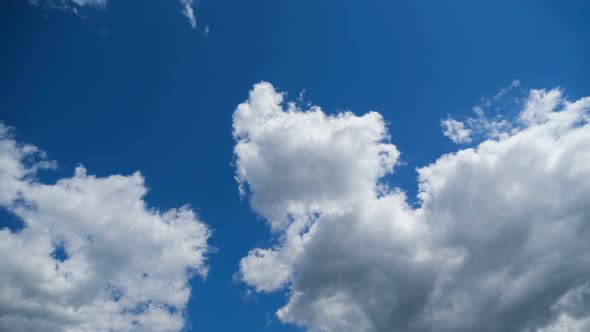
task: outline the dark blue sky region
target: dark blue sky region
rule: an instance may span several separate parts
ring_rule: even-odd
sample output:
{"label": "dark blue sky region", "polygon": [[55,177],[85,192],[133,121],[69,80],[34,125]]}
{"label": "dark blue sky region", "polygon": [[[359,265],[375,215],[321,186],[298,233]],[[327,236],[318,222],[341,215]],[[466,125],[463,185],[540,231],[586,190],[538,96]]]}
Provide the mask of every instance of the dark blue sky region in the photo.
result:
{"label": "dark blue sky region", "polygon": [[[348,110],[360,114],[375,110],[382,114],[404,162],[388,180],[414,196],[417,190],[415,168],[432,162],[442,154],[457,149],[442,134],[439,121],[449,115],[459,118],[469,116],[482,97],[492,96],[517,79],[525,89],[562,87],[570,101],[590,93],[590,1],[346,1],[202,0],[197,3],[198,29],[191,28],[176,1],[111,0],[105,10],[84,9],[84,18],[64,12],[31,6],[24,0],[6,0],[0,6],[0,119],[15,129],[18,140],[39,146],[60,163],[57,170],[43,173],[47,181],[73,174],[74,167],[82,163],[92,175],[128,174],[140,169],[151,189],[146,198],[150,205],[166,209],[189,203],[214,231],[210,243],[219,250],[209,255],[210,272],[205,282],[196,277],[191,283],[193,291],[187,312],[193,331],[294,331],[299,329],[281,323],[273,314],[287,301],[286,293],[251,294],[243,283],[233,281],[240,260],[252,247],[268,246],[268,226],[252,212],[246,200],[240,199],[233,169],[232,113],[256,82],[268,81],[294,101],[304,89],[304,101],[321,106],[327,114]],[[1,224],[14,223],[13,218],[0,214]]]}

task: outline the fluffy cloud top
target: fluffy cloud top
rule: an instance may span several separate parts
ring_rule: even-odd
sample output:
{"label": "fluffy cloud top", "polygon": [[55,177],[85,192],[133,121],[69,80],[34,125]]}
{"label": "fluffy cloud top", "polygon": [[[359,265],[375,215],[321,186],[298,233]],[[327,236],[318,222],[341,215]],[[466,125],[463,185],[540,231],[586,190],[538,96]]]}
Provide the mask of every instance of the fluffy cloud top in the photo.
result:
{"label": "fluffy cloud top", "polygon": [[[518,118],[513,121],[489,121],[481,117],[471,122],[488,137],[476,146],[442,156],[432,164],[418,169],[421,206],[415,208],[408,205],[403,191],[388,188],[379,181],[382,176],[391,172],[399,154],[391,142],[381,116],[375,112],[360,116],[349,113],[327,116],[317,106],[305,111],[283,101],[283,96],[268,83],[254,85],[247,101],[238,106],[233,117],[237,179],[242,192],[249,194],[252,208],[268,221],[278,238],[277,244],[270,248],[255,248],[239,263],[242,280],[259,291],[268,292],[284,288],[288,290],[289,302],[277,312],[280,320],[305,326],[312,331],[539,331],[586,331],[590,326],[588,299],[590,279],[590,133],[589,117],[590,97],[571,102],[563,98],[560,90],[532,90]],[[455,131],[460,141],[469,136]],[[455,129],[468,129],[450,122]]]}
{"label": "fluffy cloud top", "polygon": [[83,167],[77,167],[74,176],[61,179],[52,184],[41,183],[34,179],[38,168],[52,168],[54,164],[45,160],[43,152],[33,146],[19,143],[12,139],[9,128],[0,124],[0,206],[21,220],[25,227],[21,229],[0,229],[0,331],[109,331],[180,331],[185,323],[184,311],[190,295],[189,278],[195,275],[206,276],[205,256],[210,232],[188,207],[161,212],[147,206],[142,198],[147,190],[142,176],[138,173],[126,176],[114,175],[102,178],[89,175]]}
{"label": "fluffy cloud top", "polygon": [[312,213],[318,208],[324,209],[328,206],[337,207],[343,203],[358,201],[374,196],[378,178],[390,172],[400,152],[392,145],[384,142],[389,138],[382,119],[378,113],[369,113],[360,118],[348,112],[335,116],[326,116],[317,106],[306,112],[296,109],[294,105],[285,113],[280,106],[283,96],[275,92],[270,83],[260,83],[251,91],[249,102],[239,105],[233,116],[234,136],[237,142],[235,152],[237,156],[237,176],[242,189],[247,185],[255,194],[252,198],[252,204],[257,211],[270,221],[274,228],[286,227],[291,219]]}
{"label": "fluffy cloud top", "polygon": [[180,2],[183,7],[182,13],[189,21],[189,25],[190,23],[191,27],[196,28],[197,24],[197,22],[195,12],[194,4],[193,0],[180,0]]}

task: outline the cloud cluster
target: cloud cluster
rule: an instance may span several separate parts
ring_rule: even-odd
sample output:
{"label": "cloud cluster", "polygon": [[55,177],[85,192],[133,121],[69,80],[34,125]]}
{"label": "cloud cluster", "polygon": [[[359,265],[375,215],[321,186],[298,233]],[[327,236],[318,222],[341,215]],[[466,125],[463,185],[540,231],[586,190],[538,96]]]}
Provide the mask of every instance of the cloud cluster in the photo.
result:
{"label": "cloud cluster", "polygon": [[0,123],[0,206],[23,223],[22,227],[0,228],[0,331],[57,331],[61,332],[96,331],[112,332],[121,331],[180,331],[185,323],[185,310],[191,291],[187,281],[194,275],[206,276],[205,256],[208,250],[207,241],[210,231],[187,206],[162,212],[147,206],[143,199],[147,191],[141,173],[100,177],[89,175],[83,167],[77,167],[74,175],[51,184],[40,183],[36,178],[37,170],[55,167],[54,163],[46,160],[44,153],[34,146],[18,143],[12,137],[10,129]]}
{"label": "cloud cluster", "polygon": [[[349,113],[327,115],[316,105],[305,111],[283,100],[283,94],[276,91],[271,84],[262,82],[254,86],[247,101],[238,106],[233,117],[237,181],[243,194],[248,195],[253,209],[268,222],[276,237],[276,244],[269,248],[255,248],[240,262],[240,278],[261,293],[287,289],[289,302],[276,313],[282,321],[305,326],[311,331],[520,331],[524,332],[585,331],[590,327],[590,240],[590,129],[589,120],[590,97],[570,103],[559,90],[532,90],[519,115],[512,121],[481,122],[488,137],[475,146],[442,156],[433,163],[418,169],[420,207],[409,206],[404,191],[388,187],[379,179],[393,170],[399,154],[389,138],[383,118],[375,112],[359,116]],[[466,141],[465,128],[449,122],[459,140]]]}

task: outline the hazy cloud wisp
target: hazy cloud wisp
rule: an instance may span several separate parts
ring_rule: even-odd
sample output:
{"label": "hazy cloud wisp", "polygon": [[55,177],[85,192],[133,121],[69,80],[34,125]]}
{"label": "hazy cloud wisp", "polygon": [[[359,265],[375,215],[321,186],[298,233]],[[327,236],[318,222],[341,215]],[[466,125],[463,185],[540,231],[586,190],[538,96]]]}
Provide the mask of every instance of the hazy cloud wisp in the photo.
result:
{"label": "hazy cloud wisp", "polygon": [[[82,9],[91,7],[101,9],[106,7],[109,0],[25,0],[33,6],[37,6],[52,9],[57,9],[79,14]],[[178,0],[178,1],[182,8],[181,12],[187,19],[192,28],[197,28],[196,6],[193,0]]]}

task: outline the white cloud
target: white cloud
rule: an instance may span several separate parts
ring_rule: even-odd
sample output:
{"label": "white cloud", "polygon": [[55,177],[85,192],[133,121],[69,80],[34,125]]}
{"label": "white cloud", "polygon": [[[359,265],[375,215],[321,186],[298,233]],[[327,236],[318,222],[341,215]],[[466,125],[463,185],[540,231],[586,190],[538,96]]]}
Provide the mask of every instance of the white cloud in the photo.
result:
{"label": "white cloud", "polygon": [[191,291],[188,281],[192,275],[206,276],[205,254],[208,250],[207,241],[210,231],[187,206],[162,212],[147,206],[143,199],[147,190],[141,173],[100,177],[89,175],[81,165],[72,177],[61,179],[51,185],[36,181],[36,169],[51,168],[54,164],[45,160],[42,152],[34,146],[21,144],[12,139],[8,128],[0,124],[0,205],[25,223],[22,230],[0,229],[0,331],[180,331],[185,323],[184,313]]}
{"label": "white cloud", "polygon": [[465,127],[464,123],[450,118],[449,119],[441,120],[441,125],[444,130],[443,134],[447,137],[451,139],[455,143],[467,143],[471,141],[470,133],[471,135],[471,130]]}
{"label": "white cloud", "polygon": [[34,6],[38,6],[44,8],[61,10],[77,14],[80,14],[80,9],[89,7],[93,8],[102,9],[107,6],[107,0],[26,0],[30,5]]}
{"label": "white cloud", "polygon": [[570,290],[563,296],[559,300],[551,309],[558,317],[555,322],[544,328],[540,329],[540,332],[584,332],[590,330],[590,284],[586,284],[578,288]]}
{"label": "white cloud", "polygon": [[[520,107],[522,103],[522,99],[520,95],[525,92],[520,87],[520,81],[514,80],[511,84],[503,88],[494,96],[487,98],[481,98],[479,105],[474,107],[473,110],[475,117],[470,117],[463,121],[459,121],[450,117],[441,121],[441,125],[444,130],[443,134],[451,139],[454,143],[461,144],[493,138],[497,139],[504,138],[514,133],[516,124],[511,123],[505,119],[503,112],[516,106]],[[486,112],[496,113],[496,116],[489,116]],[[534,93],[541,92],[543,90],[534,90]]]}
{"label": "white cloud", "polygon": [[526,106],[521,115],[521,119],[524,123],[529,125],[534,124],[539,124],[547,121],[547,117],[550,116],[554,109],[562,102],[561,95],[561,91],[558,89],[548,91],[542,90],[532,90],[526,104]]}
{"label": "white cloud", "polygon": [[263,216],[269,220],[274,228],[283,228],[293,224],[289,220],[313,214],[317,207],[324,209],[328,206],[338,209],[343,203],[353,202],[374,195],[377,179],[390,172],[399,154],[394,146],[385,142],[388,138],[382,117],[374,112],[358,117],[350,113],[343,113],[336,116],[326,116],[317,106],[306,112],[293,108],[283,111],[280,105],[284,95],[275,92],[270,83],[260,83],[251,91],[249,101],[238,106],[233,116],[234,137],[237,142],[235,149],[238,180],[242,189],[247,185],[253,191],[252,206]]}
{"label": "white cloud", "polygon": [[197,24],[196,17],[194,11],[194,4],[192,0],[180,0],[180,4],[181,3],[183,7],[183,11],[182,12],[189,21],[189,23],[191,27],[196,28]]}
{"label": "white cloud", "polygon": [[273,247],[253,249],[240,263],[241,279],[259,291],[288,290],[289,302],[276,313],[281,320],[305,326],[311,331],[556,331],[560,326],[587,327],[588,312],[578,308],[588,306],[563,299],[579,293],[590,281],[590,158],[589,97],[571,103],[562,97],[560,90],[532,90],[518,118],[513,121],[490,121],[486,139],[476,146],[442,156],[432,164],[418,169],[421,206],[415,208],[408,205],[404,192],[398,189],[385,189],[379,178],[392,171],[399,154],[389,139],[383,118],[375,112],[360,116],[349,113],[327,116],[317,106],[303,111],[288,102],[268,82],[254,85],[247,102],[238,105],[233,117],[237,179],[242,192],[249,194],[252,208],[268,221],[278,241]]}
{"label": "white cloud", "polygon": [[[88,7],[101,9],[106,7],[108,3],[108,0],[25,0],[31,5],[51,9],[56,9],[77,14],[80,14],[80,10]],[[195,5],[193,0],[178,0],[182,8],[182,13],[187,19],[192,28],[197,28],[197,20],[195,12]],[[208,34],[208,28],[206,28],[207,32]]]}
{"label": "white cloud", "polygon": [[106,6],[107,1],[105,0],[72,0],[72,2],[81,7],[87,6],[102,7]]}
{"label": "white cloud", "polygon": [[571,317],[567,315],[560,315],[556,322],[546,327],[540,329],[538,332],[586,332],[590,330],[590,316],[585,318],[577,319]]}

